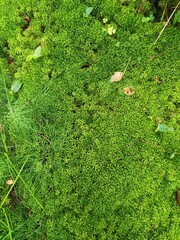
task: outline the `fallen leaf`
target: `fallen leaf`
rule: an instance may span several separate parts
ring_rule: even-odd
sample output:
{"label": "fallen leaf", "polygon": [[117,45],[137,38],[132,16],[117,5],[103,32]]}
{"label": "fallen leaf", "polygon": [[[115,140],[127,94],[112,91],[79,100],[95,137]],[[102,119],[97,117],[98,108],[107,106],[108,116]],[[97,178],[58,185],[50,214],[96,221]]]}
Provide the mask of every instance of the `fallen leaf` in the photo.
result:
{"label": "fallen leaf", "polygon": [[154,131],[157,132],[172,132],[175,130],[171,127],[169,127],[163,124],[158,123],[158,126],[156,130]]}
{"label": "fallen leaf", "polygon": [[115,82],[119,81],[123,78],[124,74],[123,72],[114,72],[114,75],[112,75],[111,80],[111,82]]}
{"label": "fallen leaf", "polygon": [[34,54],[34,58],[38,58],[42,56],[41,53],[41,46],[39,46],[35,49]]}
{"label": "fallen leaf", "polygon": [[93,7],[88,7],[86,10],[85,16],[88,17],[92,11],[93,9]]}
{"label": "fallen leaf", "polygon": [[22,82],[18,80],[17,80],[12,84],[11,89],[12,93],[15,93],[19,91],[22,85]]}
{"label": "fallen leaf", "polygon": [[13,185],[14,183],[15,182],[11,179],[10,179],[6,181],[6,184],[9,185]]}
{"label": "fallen leaf", "polygon": [[129,86],[131,87],[127,87],[123,89],[125,94],[129,96],[132,96],[134,93],[135,92],[133,87]]}

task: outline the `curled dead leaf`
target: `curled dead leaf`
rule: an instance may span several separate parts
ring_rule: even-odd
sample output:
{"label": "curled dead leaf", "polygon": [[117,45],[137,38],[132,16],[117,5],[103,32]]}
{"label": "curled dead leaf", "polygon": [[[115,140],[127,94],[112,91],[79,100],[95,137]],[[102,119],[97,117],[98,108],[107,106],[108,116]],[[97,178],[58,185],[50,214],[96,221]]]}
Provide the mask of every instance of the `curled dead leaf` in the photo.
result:
{"label": "curled dead leaf", "polygon": [[24,18],[27,22],[30,22],[31,20],[29,16],[27,15],[25,15]]}
{"label": "curled dead leaf", "polygon": [[115,82],[119,81],[123,78],[124,74],[123,72],[114,72],[114,73],[111,78],[111,82]]}
{"label": "curled dead leaf", "polygon": [[129,86],[131,87],[127,87],[123,89],[125,94],[129,96],[132,96],[134,93],[135,92],[133,87]]}
{"label": "curled dead leaf", "polygon": [[15,182],[11,179],[10,179],[6,181],[6,184],[9,185],[13,185],[14,183]]}

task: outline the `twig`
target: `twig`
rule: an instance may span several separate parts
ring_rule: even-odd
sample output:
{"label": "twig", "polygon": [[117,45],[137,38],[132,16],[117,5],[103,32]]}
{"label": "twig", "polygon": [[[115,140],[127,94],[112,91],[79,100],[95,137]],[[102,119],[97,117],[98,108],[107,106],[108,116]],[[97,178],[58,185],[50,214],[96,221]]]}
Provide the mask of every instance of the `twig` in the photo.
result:
{"label": "twig", "polygon": [[155,41],[154,44],[156,44],[159,39],[164,31],[169,22],[177,9],[180,3],[180,1],[179,1],[172,13],[164,26],[159,35]]}

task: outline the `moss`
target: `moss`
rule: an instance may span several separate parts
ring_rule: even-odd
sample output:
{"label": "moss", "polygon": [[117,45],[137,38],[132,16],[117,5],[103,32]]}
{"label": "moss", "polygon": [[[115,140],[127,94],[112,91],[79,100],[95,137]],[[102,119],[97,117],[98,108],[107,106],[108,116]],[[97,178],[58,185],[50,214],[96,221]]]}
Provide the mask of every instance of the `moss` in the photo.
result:
{"label": "moss", "polygon": [[[7,91],[15,78],[23,83],[21,90],[12,96],[3,94],[4,105],[2,119],[5,129],[7,146],[14,145],[14,150],[9,149],[7,153],[15,168],[19,171],[26,159],[27,162],[14,188],[19,201],[14,205],[6,202],[3,206],[9,216],[13,239],[39,239],[46,234],[47,239],[179,239],[179,207],[176,203],[174,193],[180,185],[179,172],[179,139],[178,110],[179,66],[178,62],[179,38],[178,28],[169,25],[155,46],[153,43],[164,25],[160,23],[141,22],[142,15],[150,6],[147,1],[146,9],[139,13],[137,11],[138,1],[108,1],[100,1],[42,1],[38,4],[34,1],[11,1],[13,8],[7,3],[0,19],[3,23],[1,31],[6,33],[0,40],[3,46],[3,51],[16,61],[12,64],[5,64],[5,57],[2,57],[6,71]],[[10,177],[16,178],[17,173],[13,171],[12,165],[8,165],[10,169],[8,173],[5,166],[1,176],[2,200],[8,189],[4,181]],[[110,78],[115,71],[124,71],[129,59],[129,65],[122,81],[118,83],[111,83]],[[174,133],[155,133],[159,121],[175,129]],[[29,61],[25,58],[41,45],[42,49],[42,57]],[[124,94],[123,87],[134,86],[135,92],[131,97]],[[31,18],[28,29],[23,30],[25,13]],[[107,29],[109,24],[116,28],[116,33],[109,36]],[[94,6],[92,13],[86,18],[84,14],[88,6]],[[13,9],[17,9],[10,25],[5,19],[11,16]],[[3,224],[1,233],[4,238],[9,232]],[[11,109],[8,109],[7,96],[9,96]],[[5,222],[5,216],[1,210],[2,221]],[[2,144],[0,150],[3,157],[4,148]],[[102,18],[107,18],[108,22],[104,23]],[[2,81],[0,87],[4,91]],[[4,156],[2,166],[6,160]],[[169,157],[174,153],[174,158]]]}

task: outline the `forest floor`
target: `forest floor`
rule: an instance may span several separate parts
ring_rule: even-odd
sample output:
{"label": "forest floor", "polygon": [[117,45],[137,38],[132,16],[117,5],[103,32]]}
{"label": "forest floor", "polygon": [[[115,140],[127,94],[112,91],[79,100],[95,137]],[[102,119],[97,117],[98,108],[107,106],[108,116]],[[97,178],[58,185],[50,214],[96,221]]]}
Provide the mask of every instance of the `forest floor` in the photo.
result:
{"label": "forest floor", "polygon": [[180,166],[179,157],[180,151],[179,108],[180,66],[179,55],[180,49],[179,26],[170,21],[157,42],[156,40],[164,25],[164,21],[156,21],[149,3],[138,5],[135,0],[128,4],[122,4],[129,1],[106,0],[102,1],[49,1],[9,1],[2,0],[0,4],[0,125],[1,140],[0,145],[0,239],[5,240],[57,240],[85,239],[90,240],[125,240],[129,239],[142,240],[180,240]]}

